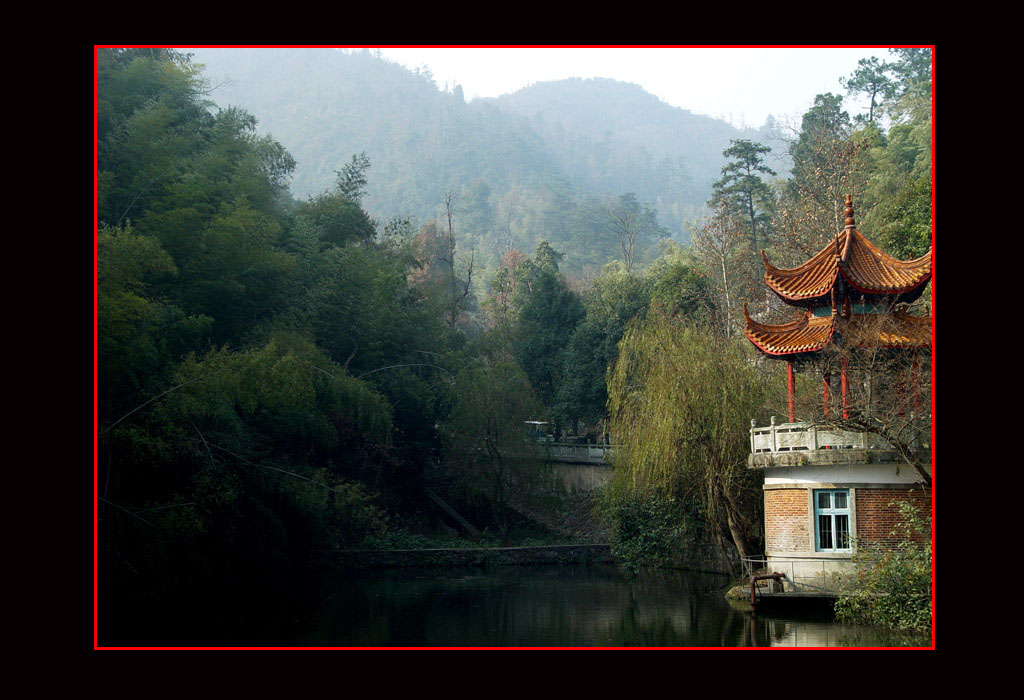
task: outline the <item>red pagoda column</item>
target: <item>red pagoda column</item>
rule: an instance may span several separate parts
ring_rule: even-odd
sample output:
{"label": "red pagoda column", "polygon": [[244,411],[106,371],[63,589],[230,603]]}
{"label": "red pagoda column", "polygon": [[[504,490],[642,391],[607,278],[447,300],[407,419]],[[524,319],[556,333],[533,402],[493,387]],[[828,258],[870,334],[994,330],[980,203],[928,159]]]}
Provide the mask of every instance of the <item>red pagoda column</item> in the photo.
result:
{"label": "red pagoda column", "polygon": [[795,422],[794,403],[794,386],[795,382],[793,366],[791,361],[787,361],[787,378],[788,400],[788,415],[790,423]]}

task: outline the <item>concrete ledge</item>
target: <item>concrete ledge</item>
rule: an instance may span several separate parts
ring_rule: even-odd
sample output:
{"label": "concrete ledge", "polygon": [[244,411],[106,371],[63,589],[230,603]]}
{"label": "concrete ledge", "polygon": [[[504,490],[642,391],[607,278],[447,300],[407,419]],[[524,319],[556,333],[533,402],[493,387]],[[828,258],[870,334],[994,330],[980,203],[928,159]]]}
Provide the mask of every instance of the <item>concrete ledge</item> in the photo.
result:
{"label": "concrete ledge", "polygon": [[806,560],[833,561],[851,561],[852,557],[852,552],[783,551],[782,551],[768,551],[765,556],[769,558],[773,558],[777,560],[787,560],[791,559]]}
{"label": "concrete ledge", "polygon": [[866,464],[879,464],[900,463],[904,461],[896,451],[875,449],[850,449],[822,450],[799,450],[750,454],[748,458],[748,469],[764,469],[776,467],[786,467],[824,465]]}
{"label": "concrete ledge", "polygon": [[765,484],[761,487],[763,491],[782,490],[802,490],[826,488],[886,489],[897,490],[920,490],[923,486],[923,482],[833,482],[798,482]]}
{"label": "concrete ledge", "polygon": [[375,568],[515,565],[536,565],[598,563],[614,563],[608,544],[589,544],[491,548],[455,548],[388,550],[330,550],[323,553],[326,559],[336,565],[347,568]]}

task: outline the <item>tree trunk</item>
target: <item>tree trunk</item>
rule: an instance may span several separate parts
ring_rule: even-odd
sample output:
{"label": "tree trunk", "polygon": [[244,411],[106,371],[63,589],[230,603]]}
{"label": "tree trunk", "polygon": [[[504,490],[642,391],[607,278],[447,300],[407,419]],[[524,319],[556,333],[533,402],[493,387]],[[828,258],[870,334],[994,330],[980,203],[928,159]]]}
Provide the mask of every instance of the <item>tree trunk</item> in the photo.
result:
{"label": "tree trunk", "polygon": [[756,219],[752,195],[748,195],[748,210],[751,221],[751,232],[753,249],[752,252],[756,255],[758,251],[757,245],[756,224]]}
{"label": "tree trunk", "polygon": [[480,536],[479,531],[470,523],[433,492],[429,489],[424,488],[425,492],[430,499],[447,514],[457,521],[465,530],[467,534],[472,541],[477,541]]}
{"label": "tree trunk", "polygon": [[737,549],[741,558],[747,558],[754,555],[745,534],[736,519],[733,517],[731,505],[727,504],[726,509],[727,522],[731,538]]}

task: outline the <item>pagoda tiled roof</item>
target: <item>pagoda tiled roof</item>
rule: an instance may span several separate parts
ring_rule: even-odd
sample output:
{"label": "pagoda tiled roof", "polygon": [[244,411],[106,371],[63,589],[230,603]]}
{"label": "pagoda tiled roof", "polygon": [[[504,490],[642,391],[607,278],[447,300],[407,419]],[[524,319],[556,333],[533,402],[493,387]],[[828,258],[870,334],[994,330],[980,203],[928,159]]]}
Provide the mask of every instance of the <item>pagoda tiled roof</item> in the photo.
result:
{"label": "pagoda tiled roof", "polygon": [[748,339],[761,351],[775,356],[814,352],[821,350],[829,343],[835,331],[837,316],[816,317],[809,314],[803,314],[792,322],[778,325],[762,324],[751,319],[744,303],[745,333]]}
{"label": "pagoda tiled roof", "polygon": [[763,250],[762,257],[766,268],[765,279],[768,286],[787,303],[809,307],[820,306],[830,303],[830,295],[840,276],[855,291],[865,295],[896,296],[898,300],[908,302],[917,298],[931,277],[932,265],[932,250],[919,258],[903,261],[889,256],[863,236],[854,226],[852,202],[848,196],[846,204],[846,227],[824,248],[800,266],[788,269],[772,266]]}
{"label": "pagoda tiled roof", "polygon": [[900,349],[929,348],[931,344],[931,318],[912,316],[901,309],[882,314],[852,314],[847,317],[837,314],[821,317],[805,314],[788,323],[776,325],[762,324],[751,319],[744,304],[745,336],[760,350],[768,355],[792,357],[823,350],[838,334],[848,346]]}
{"label": "pagoda tiled roof", "polygon": [[839,332],[847,343],[861,347],[867,347],[897,349],[917,349],[930,348],[932,337],[931,317],[913,316],[897,308],[888,314],[879,315],[873,314],[862,314],[852,315],[848,321],[840,321],[841,325]]}

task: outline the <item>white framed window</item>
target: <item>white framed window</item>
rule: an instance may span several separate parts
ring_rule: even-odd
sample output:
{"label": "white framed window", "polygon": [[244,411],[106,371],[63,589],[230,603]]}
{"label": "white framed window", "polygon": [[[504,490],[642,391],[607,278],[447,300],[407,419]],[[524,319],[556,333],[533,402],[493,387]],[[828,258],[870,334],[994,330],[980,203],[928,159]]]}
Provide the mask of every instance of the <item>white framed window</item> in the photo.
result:
{"label": "white framed window", "polygon": [[816,489],[814,493],[815,536],[816,550],[824,552],[851,552],[849,489]]}

